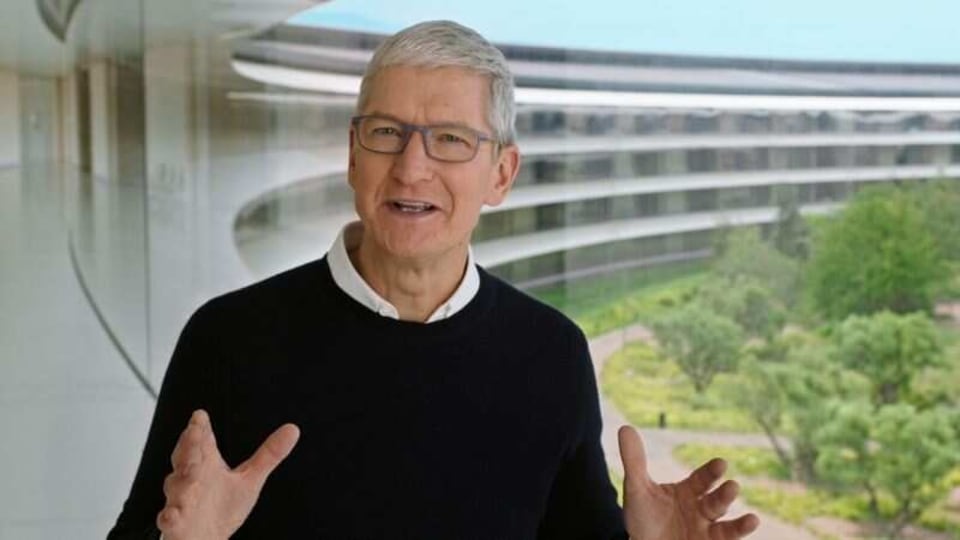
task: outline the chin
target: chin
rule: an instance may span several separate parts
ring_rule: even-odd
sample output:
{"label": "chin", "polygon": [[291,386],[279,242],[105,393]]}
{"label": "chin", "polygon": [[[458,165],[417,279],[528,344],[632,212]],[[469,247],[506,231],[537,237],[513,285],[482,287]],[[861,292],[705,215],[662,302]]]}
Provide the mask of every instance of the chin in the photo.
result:
{"label": "chin", "polygon": [[434,236],[430,238],[423,238],[419,239],[407,237],[396,238],[392,241],[388,240],[380,245],[382,248],[393,257],[411,260],[425,260],[438,257],[456,250],[460,247],[459,243],[445,239],[441,239]]}
{"label": "chin", "polygon": [[438,242],[432,239],[412,238],[410,236],[401,233],[386,237],[382,237],[378,243],[380,248],[393,257],[409,259],[415,259],[433,256],[443,251],[439,247]]}

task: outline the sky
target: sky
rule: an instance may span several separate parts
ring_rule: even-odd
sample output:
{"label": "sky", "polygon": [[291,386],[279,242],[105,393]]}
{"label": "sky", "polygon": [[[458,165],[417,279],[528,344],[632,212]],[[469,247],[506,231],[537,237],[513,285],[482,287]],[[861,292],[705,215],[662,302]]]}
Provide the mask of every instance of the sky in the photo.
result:
{"label": "sky", "polygon": [[453,19],[477,30],[493,42],[635,52],[786,59],[835,60],[960,64],[960,0],[563,0],[332,0],[293,17],[289,23],[385,33],[391,33],[416,22],[432,19]]}

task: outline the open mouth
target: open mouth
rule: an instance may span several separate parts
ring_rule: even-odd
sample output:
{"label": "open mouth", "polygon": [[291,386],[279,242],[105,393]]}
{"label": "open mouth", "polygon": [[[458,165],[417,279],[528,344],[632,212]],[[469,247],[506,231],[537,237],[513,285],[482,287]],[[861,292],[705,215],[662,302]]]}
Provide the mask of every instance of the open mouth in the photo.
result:
{"label": "open mouth", "polygon": [[391,208],[397,211],[408,214],[425,214],[436,210],[435,206],[429,203],[420,201],[394,200],[389,203]]}

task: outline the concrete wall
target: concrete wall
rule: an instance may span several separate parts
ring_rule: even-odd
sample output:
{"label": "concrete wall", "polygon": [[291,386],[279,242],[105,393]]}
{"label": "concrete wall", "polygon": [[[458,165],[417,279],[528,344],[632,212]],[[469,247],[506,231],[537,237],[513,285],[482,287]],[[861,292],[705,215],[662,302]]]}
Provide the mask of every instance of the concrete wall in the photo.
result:
{"label": "concrete wall", "polygon": [[90,110],[92,158],[92,173],[96,176],[107,178],[111,177],[114,169],[111,162],[111,142],[114,137],[111,120],[115,117],[115,109],[112,105],[111,95],[113,90],[112,66],[106,61],[98,61],[89,66]]}
{"label": "concrete wall", "polygon": [[188,45],[154,47],[145,53],[144,64],[145,89],[146,167],[150,189],[165,194],[179,195],[184,193],[190,179],[190,170],[194,160],[192,149],[194,141],[192,92],[196,83],[193,79],[191,50]]}
{"label": "concrete wall", "polygon": [[61,148],[61,137],[60,86],[57,78],[32,75],[21,75],[19,79],[20,151],[20,162],[24,165],[46,164],[60,161],[62,155]]}
{"label": "concrete wall", "polygon": [[19,77],[14,73],[7,71],[0,71],[0,167],[16,165],[20,163],[20,146]]}
{"label": "concrete wall", "polygon": [[60,141],[62,160],[66,163],[75,166],[79,164],[78,134],[79,135],[77,105],[78,96],[77,87],[77,77],[72,70],[68,75],[60,79],[60,90],[59,94],[61,117],[61,126]]}

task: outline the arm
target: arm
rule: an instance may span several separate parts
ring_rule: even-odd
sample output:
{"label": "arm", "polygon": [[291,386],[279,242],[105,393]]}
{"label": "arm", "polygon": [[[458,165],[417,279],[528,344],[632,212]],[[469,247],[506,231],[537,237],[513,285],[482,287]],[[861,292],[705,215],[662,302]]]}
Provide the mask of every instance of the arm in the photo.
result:
{"label": "arm", "polygon": [[602,422],[598,392],[593,367],[585,337],[578,331],[571,348],[577,367],[577,392],[574,406],[577,412],[577,433],[574,446],[565,459],[554,482],[546,510],[539,529],[538,538],[542,540],[579,539],[627,539],[622,512],[616,500],[616,491],[611,482],[601,443]]}
{"label": "arm", "polygon": [[164,378],[146,443],[131,490],[115,525],[108,535],[108,540],[158,539],[161,534],[156,526],[157,514],[164,506],[163,480],[172,470],[170,457],[180,435],[195,409],[205,409],[215,416],[222,410],[222,397],[220,393],[224,386],[217,359],[211,346],[210,309],[208,304],[197,311],[191,318],[182,332]]}

